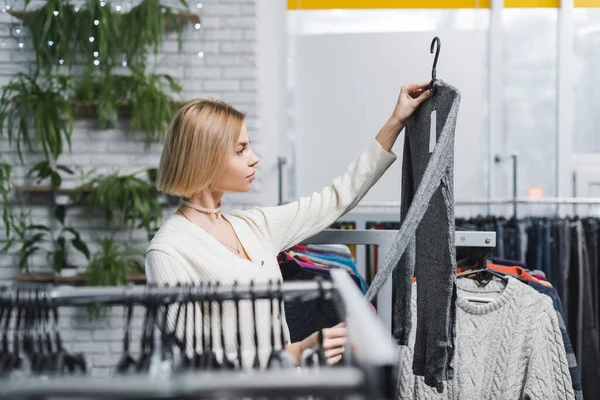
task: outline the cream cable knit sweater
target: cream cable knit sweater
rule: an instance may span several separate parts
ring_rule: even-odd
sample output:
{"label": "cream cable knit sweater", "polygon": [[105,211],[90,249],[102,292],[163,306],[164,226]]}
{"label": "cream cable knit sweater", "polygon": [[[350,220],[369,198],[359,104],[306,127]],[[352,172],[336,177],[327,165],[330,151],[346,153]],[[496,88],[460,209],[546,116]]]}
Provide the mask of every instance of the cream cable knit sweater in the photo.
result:
{"label": "cream cable knit sweater", "polygon": [[[208,282],[230,284],[237,280],[241,283],[281,280],[282,276],[276,258],[278,253],[325,229],[355,206],[395,160],[397,156],[386,151],[374,140],[349,167],[345,173],[322,191],[283,206],[262,208],[234,212],[224,216],[231,224],[252,261],[239,258],[200,227],[175,214],[166,220],[151,242],[146,253],[146,275],[149,283],[167,284]],[[261,363],[265,367],[271,349],[270,340],[271,325],[269,300],[257,301],[258,340]],[[251,302],[241,302],[241,319],[242,347],[245,366],[250,366],[255,353],[254,338],[254,326]],[[225,346],[227,353],[234,354],[237,350],[236,331],[237,327],[234,303],[225,302],[224,309]],[[222,349],[218,332],[219,321],[217,307],[213,307],[213,340],[215,349]],[[192,348],[193,326],[192,307],[188,311],[187,337],[189,352]],[[198,349],[202,348],[200,342],[200,322],[201,308],[196,305]],[[279,346],[280,319],[278,314],[275,321],[276,342]],[[175,313],[171,312],[169,320],[172,328],[175,323]],[[289,332],[283,315],[286,341],[289,341]],[[205,314],[204,319],[205,333],[209,328],[209,319]],[[182,337],[184,325],[181,317],[178,332]]]}
{"label": "cream cable knit sweater", "polygon": [[[415,341],[415,328],[411,333],[408,346],[401,346],[400,357],[400,370],[397,399],[439,400],[443,399],[462,400],[512,400],[525,399],[566,400],[575,399],[558,320],[550,298],[511,277],[505,287],[503,282],[495,279],[485,287],[479,288],[476,282],[467,278],[457,279],[458,292],[456,312],[456,335],[454,360],[455,378],[445,384],[444,393],[438,394],[435,389],[425,385],[422,377],[415,377],[412,373],[412,354]],[[495,299],[490,303],[484,304],[472,303],[464,297],[468,294]],[[416,320],[416,290],[412,291],[413,324]]]}

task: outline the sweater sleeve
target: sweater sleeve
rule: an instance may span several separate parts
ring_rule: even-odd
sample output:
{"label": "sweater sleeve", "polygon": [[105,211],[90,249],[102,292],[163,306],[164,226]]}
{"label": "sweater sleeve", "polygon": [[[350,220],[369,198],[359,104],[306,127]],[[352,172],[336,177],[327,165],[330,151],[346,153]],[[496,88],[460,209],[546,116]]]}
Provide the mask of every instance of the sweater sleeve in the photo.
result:
{"label": "sweater sleeve", "polygon": [[192,279],[178,260],[171,255],[162,251],[155,250],[151,250],[146,253],[145,264],[145,269],[147,282],[153,284],[174,286],[179,283],[183,285],[187,283],[192,283]]}
{"label": "sweater sleeve", "polygon": [[538,320],[539,324],[538,335],[535,340],[529,366],[526,370],[524,398],[533,400],[540,399],[564,399],[568,400],[575,399],[565,350],[557,317],[553,309],[546,312],[540,312]]}
{"label": "sweater sleeve", "polygon": [[251,219],[263,233],[272,246],[274,252],[278,253],[327,228],[339,218],[355,207],[368,191],[380,178],[396,159],[396,155],[384,150],[375,139],[349,167],[343,175],[334,179],[332,184],[324,188],[320,193],[316,193],[285,205],[273,207],[257,208],[246,212],[246,217]]}

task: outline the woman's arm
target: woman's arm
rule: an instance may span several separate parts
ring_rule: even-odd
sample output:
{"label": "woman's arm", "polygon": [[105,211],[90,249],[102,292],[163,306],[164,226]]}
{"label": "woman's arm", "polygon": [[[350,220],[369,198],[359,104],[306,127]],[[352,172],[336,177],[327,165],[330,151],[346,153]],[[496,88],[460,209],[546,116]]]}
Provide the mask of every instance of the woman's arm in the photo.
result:
{"label": "woman's arm", "polygon": [[376,136],[372,144],[350,165],[345,174],[333,180],[332,184],[319,193],[314,193],[310,196],[301,198],[297,201],[281,206],[254,209],[246,212],[244,216],[254,221],[255,225],[259,226],[272,246],[274,253],[278,253],[325,229],[342,216],[354,208],[396,159],[395,155],[390,152],[401,131],[418,105],[430,95],[422,91],[425,84],[408,86],[402,89],[397,105],[392,115]]}

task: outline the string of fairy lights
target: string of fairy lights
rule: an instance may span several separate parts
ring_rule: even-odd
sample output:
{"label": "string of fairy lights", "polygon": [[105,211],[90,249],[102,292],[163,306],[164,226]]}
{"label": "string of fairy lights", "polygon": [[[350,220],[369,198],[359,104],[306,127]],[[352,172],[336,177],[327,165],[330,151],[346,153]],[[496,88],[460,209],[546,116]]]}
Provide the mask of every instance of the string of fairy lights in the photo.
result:
{"label": "string of fairy lights", "polygon": [[[9,26],[10,31],[8,36],[0,36],[0,49],[8,49],[14,47],[22,51],[27,50],[27,30],[22,20],[11,16]],[[110,2],[100,1],[100,7],[110,6],[117,13],[129,13],[135,4],[131,1],[122,1],[116,0]],[[0,11],[3,15],[15,10],[18,0],[3,0],[3,4]],[[191,37],[185,38],[192,40],[197,39],[197,33],[202,27],[201,23],[196,23],[191,30],[185,30],[184,34]],[[99,58],[100,54],[97,50],[92,53],[94,57],[93,64],[97,66],[100,64]],[[203,8],[203,3],[196,3],[195,7],[198,12]],[[123,68],[128,66],[128,60],[123,60],[121,64]],[[196,54],[200,58],[204,58],[204,52],[200,51]],[[80,11],[80,5],[75,5],[74,9],[75,13]],[[97,27],[101,22],[96,19],[92,23]],[[91,35],[88,40],[92,43],[97,39]],[[47,42],[49,47],[53,46],[54,42],[51,40]],[[59,17],[59,11],[54,11],[54,17]],[[63,65],[65,60],[59,59],[58,64]]]}

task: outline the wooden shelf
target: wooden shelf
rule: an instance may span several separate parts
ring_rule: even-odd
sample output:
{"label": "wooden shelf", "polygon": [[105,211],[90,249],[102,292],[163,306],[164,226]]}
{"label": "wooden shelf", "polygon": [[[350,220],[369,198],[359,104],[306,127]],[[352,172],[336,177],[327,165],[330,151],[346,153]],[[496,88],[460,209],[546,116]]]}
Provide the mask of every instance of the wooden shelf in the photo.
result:
{"label": "wooden shelf", "polygon": [[[51,186],[46,186],[30,185],[28,186],[15,186],[15,191],[19,193],[27,193],[33,195],[52,195],[56,194],[73,195],[77,192],[77,188],[64,188],[60,187],[56,188],[52,188]],[[179,197],[166,194],[164,204],[161,200],[160,204],[165,207],[174,206],[179,203]]]}
{"label": "wooden shelf", "polygon": [[30,186],[16,186],[14,191],[21,193],[46,193],[69,194],[73,194],[76,192],[77,188],[63,188],[59,187],[57,188],[53,188],[50,186],[38,186],[32,185]]}
{"label": "wooden shelf", "polygon": [[[14,276],[12,280],[21,282],[40,283],[69,284],[74,285],[85,285],[87,279],[85,274],[81,274],[71,277],[63,277],[55,275],[51,273],[37,273],[33,274],[26,274]],[[146,284],[146,276],[142,274],[140,275],[132,275],[127,279],[127,283],[140,284]]]}
{"label": "wooden shelf", "polygon": [[[176,14],[177,17],[180,23],[187,23],[191,24],[200,23],[200,18],[199,14],[192,13],[188,12],[181,12]],[[31,16],[31,12],[20,10],[14,10],[12,11],[7,11],[10,15],[27,23]],[[167,26],[166,29],[172,29],[172,26]]]}
{"label": "wooden shelf", "polygon": [[[83,102],[81,101],[71,101],[74,117],[85,118],[98,118],[98,101]],[[132,108],[131,104],[127,101],[120,101],[118,114],[119,118],[130,118],[132,115]],[[179,108],[188,103],[188,101],[175,101],[176,107]]]}
{"label": "wooden shelf", "polygon": [[[75,100],[70,102],[74,117],[83,118],[98,118],[99,114],[98,115],[99,102],[95,100],[91,101],[79,101]],[[132,117],[132,105],[128,101],[122,100],[119,103],[118,117],[126,119]],[[174,101],[176,108],[180,108],[187,104],[190,101]],[[12,97],[9,102],[18,103],[18,97]]]}

